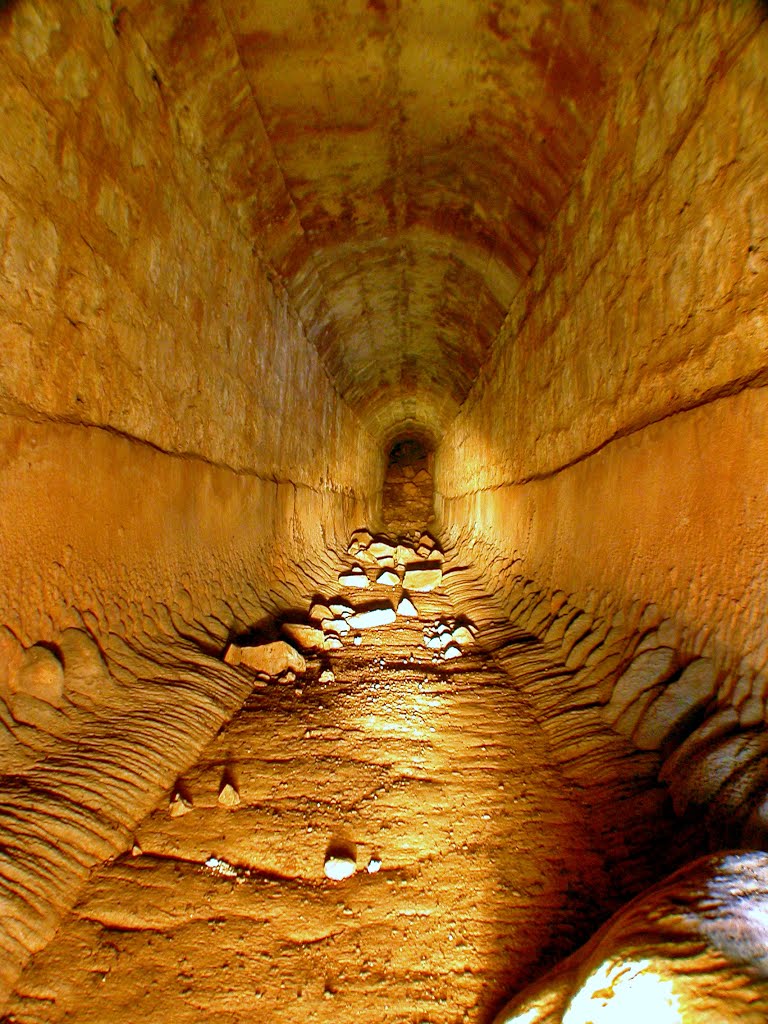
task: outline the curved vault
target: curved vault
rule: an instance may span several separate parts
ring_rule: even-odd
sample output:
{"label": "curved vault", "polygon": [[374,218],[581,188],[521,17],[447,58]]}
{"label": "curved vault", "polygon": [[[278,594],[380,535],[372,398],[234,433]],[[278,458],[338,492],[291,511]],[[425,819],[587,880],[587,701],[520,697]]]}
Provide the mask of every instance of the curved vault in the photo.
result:
{"label": "curved vault", "polygon": [[404,430],[420,427],[439,437],[458,409],[489,352],[520,282],[529,273],[550,223],[578,173],[603,114],[622,77],[630,74],[651,38],[661,5],[631,2],[598,5],[548,0],[517,6],[490,0],[385,0],[252,4],[221,0],[160,5],[134,0],[127,3],[195,140],[203,148],[254,243],[283,284],[340,391],[385,445]]}

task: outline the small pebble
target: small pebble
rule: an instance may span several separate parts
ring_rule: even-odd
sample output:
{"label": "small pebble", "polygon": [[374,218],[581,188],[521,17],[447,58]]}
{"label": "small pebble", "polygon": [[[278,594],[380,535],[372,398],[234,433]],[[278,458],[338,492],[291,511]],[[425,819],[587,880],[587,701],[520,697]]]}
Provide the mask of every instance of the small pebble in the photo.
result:
{"label": "small pebble", "polygon": [[381,866],[381,860],[376,857],[371,857],[368,864],[367,869],[368,873],[376,873],[380,870]]}
{"label": "small pebble", "polygon": [[355,861],[351,857],[334,855],[330,855],[326,857],[324,868],[324,874],[330,879],[337,881],[343,880],[354,874],[356,867]]}

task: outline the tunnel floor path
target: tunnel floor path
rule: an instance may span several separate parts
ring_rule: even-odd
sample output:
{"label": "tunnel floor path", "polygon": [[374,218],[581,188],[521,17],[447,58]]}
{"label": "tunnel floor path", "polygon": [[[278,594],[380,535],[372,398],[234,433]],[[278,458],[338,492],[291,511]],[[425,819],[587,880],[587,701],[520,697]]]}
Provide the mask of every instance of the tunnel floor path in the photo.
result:
{"label": "tunnel floor path", "polygon": [[[259,687],[178,783],[189,813],[172,817],[167,800],[139,828],[133,851],[95,871],[83,896],[51,944],[27,967],[8,1012],[8,1022],[32,1022],[225,1024],[261,1019],[272,1024],[379,1022],[430,1024],[487,1023],[507,996],[575,948],[614,907],[616,890],[610,867],[628,841],[618,837],[611,850],[577,784],[562,771],[522,684],[527,678],[553,688],[568,675],[546,648],[485,608],[452,602],[463,569],[454,567],[453,586],[414,596],[420,616],[360,632],[361,642],[324,655],[298,680]],[[449,662],[425,646],[423,628],[463,616],[483,623],[477,643]],[[357,872],[337,882],[324,876],[325,853],[336,843],[355,851]],[[218,800],[224,781],[240,796],[235,806],[223,806]]]}

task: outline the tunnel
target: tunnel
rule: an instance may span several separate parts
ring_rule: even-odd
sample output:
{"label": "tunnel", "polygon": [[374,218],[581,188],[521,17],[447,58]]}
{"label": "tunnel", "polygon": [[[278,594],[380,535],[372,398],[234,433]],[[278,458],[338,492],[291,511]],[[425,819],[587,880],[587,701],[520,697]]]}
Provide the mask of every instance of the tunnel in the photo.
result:
{"label": "tunnel", "polygon": [[4,0],[0,13],[0,1019],[8,1024],[241,1024],[258,1018],[270,1024],[714,1024],[768,1021],[768,173],[768,11],[758,0],[66,0]]}

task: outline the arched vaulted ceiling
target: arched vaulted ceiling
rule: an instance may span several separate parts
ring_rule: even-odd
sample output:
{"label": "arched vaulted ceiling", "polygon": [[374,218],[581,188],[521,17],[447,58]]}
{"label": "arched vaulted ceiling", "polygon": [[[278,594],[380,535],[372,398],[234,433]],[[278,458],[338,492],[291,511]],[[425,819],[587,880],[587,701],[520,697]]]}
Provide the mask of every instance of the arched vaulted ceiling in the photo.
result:
{"label": "arched vaulted ceiling", "polygon": [[383,443],[414,428],[437,439],[467,394],[498,333],[513,296],[532,267],[552,219],[577,176],[602,117],[621,80],[647,46],[659,14],[661,0],[529,0],[179,0],[129,0],[121,8],[142,35],[189,144],[199,150],[278,284],[283,286],[340,391]]}

